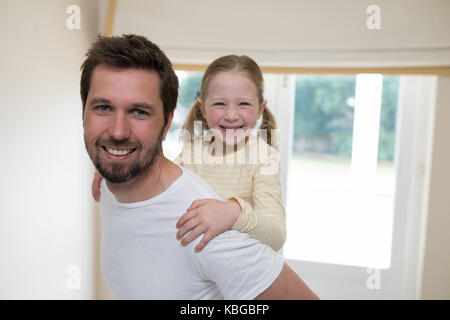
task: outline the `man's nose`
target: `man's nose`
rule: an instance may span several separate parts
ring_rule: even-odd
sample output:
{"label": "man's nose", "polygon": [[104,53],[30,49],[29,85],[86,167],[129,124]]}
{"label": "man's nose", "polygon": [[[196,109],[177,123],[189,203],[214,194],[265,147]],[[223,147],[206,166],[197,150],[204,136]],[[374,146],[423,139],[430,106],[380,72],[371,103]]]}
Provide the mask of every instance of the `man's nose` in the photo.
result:
{"label": "man's nose", "polygon": [[112,122],[110,128],[110,134],[114,139],[119,140],[124,140],[130,137],[130,128],[129,119],[127,119],[126,115],[121,113],[116,113],[112,120]]}

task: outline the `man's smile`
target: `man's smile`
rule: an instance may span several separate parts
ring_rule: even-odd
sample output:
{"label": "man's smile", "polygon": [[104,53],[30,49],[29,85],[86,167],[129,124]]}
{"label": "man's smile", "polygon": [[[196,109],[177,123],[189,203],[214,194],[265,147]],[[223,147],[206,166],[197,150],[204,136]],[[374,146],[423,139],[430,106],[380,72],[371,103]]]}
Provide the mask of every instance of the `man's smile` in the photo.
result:
{"label": "man's smile", "polygon": [[137,148],[119,149],[102,146],[101,148],[106,156],[110,159],[116,161],[125,160],[131,157],[136,152]]}

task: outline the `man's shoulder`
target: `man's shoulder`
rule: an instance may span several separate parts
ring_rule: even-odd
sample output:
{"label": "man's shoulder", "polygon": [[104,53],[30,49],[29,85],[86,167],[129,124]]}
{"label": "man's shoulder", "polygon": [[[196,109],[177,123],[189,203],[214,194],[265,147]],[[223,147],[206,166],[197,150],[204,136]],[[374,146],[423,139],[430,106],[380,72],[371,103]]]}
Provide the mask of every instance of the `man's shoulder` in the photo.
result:
{"label": "man's shoulder", "polygon": [[280,253],[275,251],[270,247],[261,243],[247,234],[239,232],[235,230],[229,230],[213,238],[202,251],[194,254],[192,261],[195,272],[201,279],[213,281],[217,286],[225,299],[253,299],[269,287],[279,274],[284,263],[284,259]]}
{"label": "man's shoulder", "polygon": [[264,244],[252,237],[247,233],[243,233],[233,229],[230,229],[218,235],[210,241],[208,245],[199,253],[198,257],[205,260],[222,258],[225,260],[232,258],[244,259],[249,255],[255,254],[272,255],[279,255],[279,253],[274,251],[271,247]]}
{"label": "man's shoulder", "polygon": [[198,193],[198,199],[204,198],[208,198],[221,199],[221,198],[209,184],[202,178],[197,174],[191,170],[185,167],[180,166],[183,172],[184,180],[183,180],[185,185],[182,187],[186,188],[186,191],[189,190],[189,192]]}

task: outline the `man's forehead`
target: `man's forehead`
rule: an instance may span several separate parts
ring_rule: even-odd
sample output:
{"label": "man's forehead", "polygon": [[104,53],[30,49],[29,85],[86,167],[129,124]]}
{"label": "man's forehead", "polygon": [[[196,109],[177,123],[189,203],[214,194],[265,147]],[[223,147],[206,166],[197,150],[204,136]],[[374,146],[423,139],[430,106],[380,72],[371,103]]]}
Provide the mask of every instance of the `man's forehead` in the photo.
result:
{"label": "man's forehead", "polygon": [[88,96],[88,103],[92,103],[93,99],[99,100],[102,99],[112,102],[117,101],[127,101],[129,104],[137,102],[145,102],[151,105],[162,103],[160,96],[160,81],[159,76],[154,70],[148,70],[132,68],[114,68],[103,65],[99,65],[94,70],[92,75],[91,84]]}

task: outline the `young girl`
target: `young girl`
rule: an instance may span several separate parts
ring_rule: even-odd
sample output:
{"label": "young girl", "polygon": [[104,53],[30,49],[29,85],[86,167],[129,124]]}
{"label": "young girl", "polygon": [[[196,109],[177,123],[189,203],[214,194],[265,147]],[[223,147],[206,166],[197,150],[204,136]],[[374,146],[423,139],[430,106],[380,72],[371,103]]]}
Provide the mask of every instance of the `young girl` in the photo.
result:
{"label": "young girl", "polygon": [[[258,240],[270,246],[277,251],[283,246],[286,236],[285,211],[283,206],[279,173],[279,158],[277,150],[272,146],[274,142],[271,136],[272,131],[275,127],[275,121],[263,98],[263,76],[257,64],[250,57],[230,55],[219,58],[209,65],[202,79],[200,95],[191,108],[184,125],[183,146],[182,154],[173,161],[193,171],[203,178],[225,201],[210,199],[202,199],[194,201],[177,223],[177,238],[182,245],[186,245],[204,233],[203,237],[196,247],[196,251],[202,250],[213,237],[231,228],[247,233]],[[94,198],[98,199],[99,193],[100,177],[97,173],[93,185]],[[258,131],[264,134],[255,136],[250,133],[262,115],[262,121]]]}

